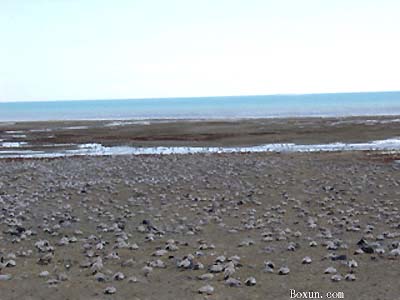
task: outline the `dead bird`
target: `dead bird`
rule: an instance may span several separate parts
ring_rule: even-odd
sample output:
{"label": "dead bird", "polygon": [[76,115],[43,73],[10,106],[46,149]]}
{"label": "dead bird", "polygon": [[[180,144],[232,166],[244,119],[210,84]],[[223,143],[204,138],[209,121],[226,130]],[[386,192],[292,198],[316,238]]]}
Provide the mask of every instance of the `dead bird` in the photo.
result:
{"label": "dead bird", "polygon": [[162,235],[166,233],[165,232],[161,230],[154,226],[150,220],[143,219],[142,224],[146,226],[147,230],[153,233]]}

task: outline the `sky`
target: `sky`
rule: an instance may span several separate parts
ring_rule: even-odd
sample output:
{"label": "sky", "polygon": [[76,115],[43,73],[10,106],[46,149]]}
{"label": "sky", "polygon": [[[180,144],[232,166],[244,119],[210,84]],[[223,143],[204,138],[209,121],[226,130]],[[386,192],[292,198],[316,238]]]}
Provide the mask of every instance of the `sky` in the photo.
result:
{"label": "sky", "polygon": [[136,0],[0,0],[0,101],[73,100],[94,99],[211,96],[376,91],[400,90],[400,0],[337,0],[333,1],[309,0]]}

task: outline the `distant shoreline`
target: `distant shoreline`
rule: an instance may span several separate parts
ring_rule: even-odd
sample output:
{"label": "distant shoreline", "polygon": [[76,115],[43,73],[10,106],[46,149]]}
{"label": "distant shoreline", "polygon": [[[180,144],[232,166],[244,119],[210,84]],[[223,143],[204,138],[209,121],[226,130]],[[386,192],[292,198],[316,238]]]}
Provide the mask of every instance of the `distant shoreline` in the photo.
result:
{"label": "distant shoreline", "polygon": [[24,124],[47,123],[61,123],[100,122],[139,122],[144,121],[152,123],[161,122],[165,123],[168,122],[212,122],[216,121],[227,122],[236,122],[252,120],[300,120],[307,119],[311,120],[316,119],[362,119],[360,120],[368,118],[372,119],[391,118],[396,117],[400,118],[400,113],[394,112],[395,113],[377,114],[364,114],[332,115],[299,115],[265,116],[229,117],[205,117],[189,118],[185,117],[179,118],[175,117],[153,118],[142,117],[134,118],[98,118],[88,119],[84,118],[80,119],[58,119],[22,120],[0,120],[0,126],[7,124]]}
{"label": "distant shoreline", "polygon": [[54,124],[59,123],[61,124],[66,123],[74,124],[81,123],[97,123],[101,124],[104,123],[108,124],[114,122],[119,122],[128,124],[132,123],[136,123],[140,124],[141,122],[156,123],[195,122],[232,122],[255,121],[270,121],[277,120],[281,121],[312,120],[346,120],[350,122],[353,121],[369,121],[400,120],[400,113],[395,113],[389,114],[378,114],[356,115],[344,115],[340,116],[324,115],[300,116],[271,116],[261,117],[257,116],[251,117],[208,117],[188,118],[184,117],[180,118],[169,117],[161,118],[109,118],[87,119],[60,119],[38,120],[8,120],[4,121],[0,120],[0,126],[15,125],[30,125],[35,126],[40,123]]}

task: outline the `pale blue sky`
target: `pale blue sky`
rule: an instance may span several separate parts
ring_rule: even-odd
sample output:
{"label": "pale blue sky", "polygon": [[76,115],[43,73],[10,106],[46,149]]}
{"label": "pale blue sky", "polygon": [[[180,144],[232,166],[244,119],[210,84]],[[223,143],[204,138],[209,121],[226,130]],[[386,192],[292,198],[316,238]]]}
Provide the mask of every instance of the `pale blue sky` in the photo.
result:
{"label": "pale blue sky", "polygon": [[0,0],[0,101],[74,99],[89,99],[237,95],[362,91],[400,90],[400,1],[394,0],[211,0]]}

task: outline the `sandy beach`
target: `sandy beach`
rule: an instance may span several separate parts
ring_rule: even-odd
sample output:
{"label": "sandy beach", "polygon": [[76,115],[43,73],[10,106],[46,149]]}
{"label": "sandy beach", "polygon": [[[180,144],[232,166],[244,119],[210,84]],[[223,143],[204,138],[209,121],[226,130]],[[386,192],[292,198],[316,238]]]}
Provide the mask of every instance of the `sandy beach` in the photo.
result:
{"label": "sandy beach", "polygon": [[[50,159],[0,159],[0,299],[290,299],[291,292],[318,292],[325,298],[327,292],[349,299],[398,299],[400,294],[399,278],[400,240],[400,154],[365,151],[359,152],[211,154],[78,157]],[[0,139],[7,139],[14,134],[15,140],[29,143],[28,148],[40,148],[45,144],[96,143],[107,145],[156,146],[188,145],[225,146],[255,145],[274,142],[323,143],[342,141],[359,142],[396,137],[400,131],[400,123],[396,117],[335,119],[276,119],[231,121],[140,122],[121,125],[116,121],[57,122],[0,124]]]}

